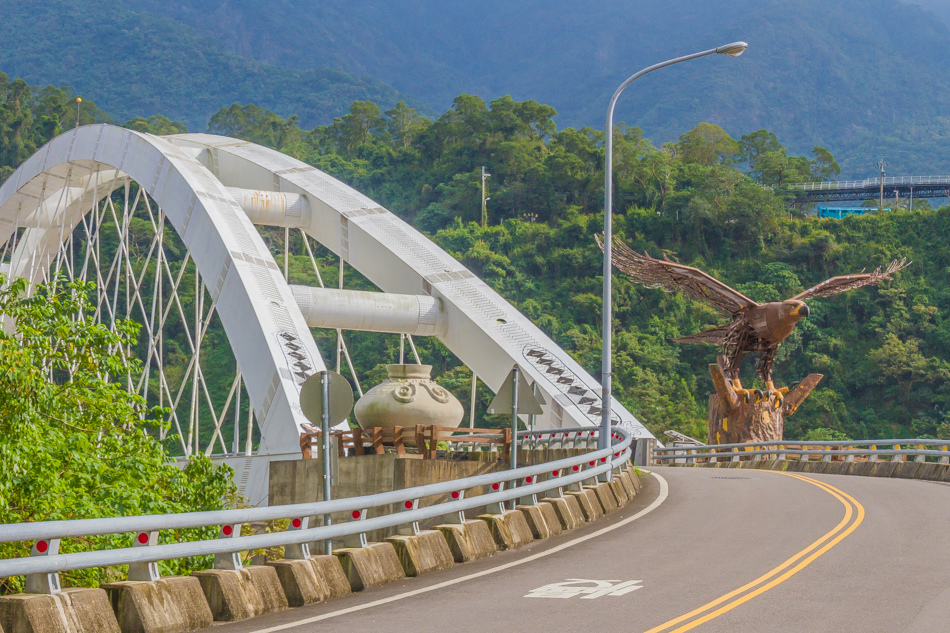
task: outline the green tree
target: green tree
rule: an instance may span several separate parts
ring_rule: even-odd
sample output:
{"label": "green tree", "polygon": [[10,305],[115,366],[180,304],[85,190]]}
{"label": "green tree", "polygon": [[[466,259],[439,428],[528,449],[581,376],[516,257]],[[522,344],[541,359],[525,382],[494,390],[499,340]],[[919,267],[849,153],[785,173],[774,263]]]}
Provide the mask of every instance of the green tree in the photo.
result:
{"label": "green tree", "polygon": [[[119,321],[114,331],[95,323],[87,295],[95,295],[92,285],[63,281],[35,287],[29,296],[24,279],[9,282],[0,275],[0,315],[7,329],[16,323],[16,334],[0,332],[0,463],[4,464],[0,485],[0,523],[89,518],[221,509],[236,500],[229,467],[213,468],[206,457],[194,458],[185,470],[174,466],[158,442],[145,431],[162,426],[162,410],[147,410],[143,399],[125,389],[127,372],[136,370],[137,361],[122,353],[133,341],[139,327],[131,321]],[[132,545],[130,534],[63,540],[63,552]],[[114,569],[95,569],[65,573],[64,584],[92,585],[119,577]],[[0,558],[28,555],[31,543],[0,544]],[[164,564],[165,572],[181,573],[209,562],[185,559]],[[0,591],[22,591],[19,578],[8,578],[0,583]],[[213,527],[172,536],[213,538]]]}

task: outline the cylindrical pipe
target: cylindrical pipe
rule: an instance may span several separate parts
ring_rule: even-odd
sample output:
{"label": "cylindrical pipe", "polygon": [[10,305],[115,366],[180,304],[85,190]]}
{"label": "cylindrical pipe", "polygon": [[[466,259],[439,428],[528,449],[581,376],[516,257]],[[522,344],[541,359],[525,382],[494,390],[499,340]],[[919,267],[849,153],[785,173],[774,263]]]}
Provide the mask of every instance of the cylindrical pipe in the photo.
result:
{"label": "cylindrical pipe", "polygon": [[311,219],[311,210],[307,198],[298,194],[247,189],[228,187],[229,191],[253,223],[259,225],[275,226],[293,228],[302,228],[310,225]]}
{"label": "cylindrical pipe", "polygon": [[298,305],[309,326],[321,328],[395,333],[425,336],[440,336],[446,333],[448,325],[443,306],[439,299],[425,295],[406,295],[312,287],[292,285],[291,289]]}

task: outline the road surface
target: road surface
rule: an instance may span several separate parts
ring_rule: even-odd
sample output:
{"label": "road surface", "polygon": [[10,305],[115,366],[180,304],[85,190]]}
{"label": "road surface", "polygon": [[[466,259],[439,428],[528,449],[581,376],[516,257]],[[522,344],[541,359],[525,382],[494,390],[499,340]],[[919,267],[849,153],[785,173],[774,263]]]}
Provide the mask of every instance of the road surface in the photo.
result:
{"label": "road surface", "polygon": [[950,485],[936,482],[744,470],[656,467],[657,477],[647,477],[643,492],[623,510],[572,532],[482,560],[322,603],[215,628],[219,633],[334,632],[525,632],[620,631],[636,633],[723,632],[950,631]]}

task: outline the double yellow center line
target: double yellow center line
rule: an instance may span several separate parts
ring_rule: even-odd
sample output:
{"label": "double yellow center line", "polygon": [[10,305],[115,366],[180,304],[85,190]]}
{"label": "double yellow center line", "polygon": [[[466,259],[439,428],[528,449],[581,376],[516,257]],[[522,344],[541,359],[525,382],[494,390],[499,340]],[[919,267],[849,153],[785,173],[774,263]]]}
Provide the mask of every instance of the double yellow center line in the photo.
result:
{"label": "double yellow center line", "polygon": [[826,483],[795,473],[777,472],[779,474],[795,478],[816,486],[839,500],[845,508],[844,518],[831,530],[807,547],[757,579],[690,612],[650,629],[645,633],[680,633],[691,630],[711,620],[724,614],[773,588],[798,573],[847,537],[863,522],[865,515],[864,507],[848,494]]}

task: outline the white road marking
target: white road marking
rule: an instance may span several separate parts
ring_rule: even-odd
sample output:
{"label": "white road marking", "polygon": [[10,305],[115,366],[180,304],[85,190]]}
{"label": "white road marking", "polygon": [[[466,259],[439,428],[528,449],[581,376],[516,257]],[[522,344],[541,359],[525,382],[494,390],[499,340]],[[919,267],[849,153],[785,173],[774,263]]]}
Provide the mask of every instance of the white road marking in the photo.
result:
{"label": "white road marking", "polygon": [[642,580],[634,580],[622,582],[617,580],[568,579],[562,582],[550,584],[534,589],[522,597],[529,598],[546,598],[565,599],[579,596],[583,599],[595,599],[605,596],[621,596],[642,588]]}
{"label": "white road marking", "polygon": [[559,545],[548,550],[488,569],[468,575],[370,602],[268,628],[255,630],[251,633],[273,633],[375,607],[423,594],[496,573],[551,555],[615,530],[641,518],[658,508],[668,498],[668,483],[663,477],[654,472],[652,476],[657,478],[660,485],[659,495],[650,505],[634,515],[609,526]]}

